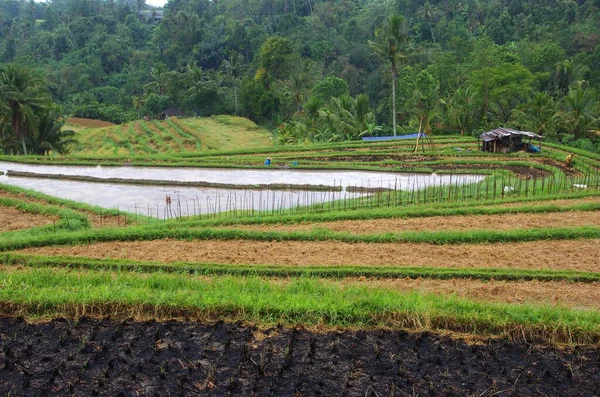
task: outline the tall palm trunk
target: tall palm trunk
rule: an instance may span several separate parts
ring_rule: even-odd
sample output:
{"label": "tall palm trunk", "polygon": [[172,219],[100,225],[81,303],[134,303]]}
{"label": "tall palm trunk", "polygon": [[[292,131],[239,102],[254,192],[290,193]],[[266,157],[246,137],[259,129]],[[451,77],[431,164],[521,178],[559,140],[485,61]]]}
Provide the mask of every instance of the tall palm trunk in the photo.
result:
{"label": "tall palm trunk", "polygon": [[395,136],[397,135],[396,110],[396,89],[397,71],[394,64],[392,66],[392,115],[393,131],[393,135]]}
{"label": "tall palm trunk", "polygon": [[435,44],[435,39],[431,24],[430,20],[429,22],[428,20],[428,26],[429,24],[430,31],[432,38],[433,43]]}
{"label": "tall palm trunk", "polygon": [[19,120],[18,112],[14,112],[13,114],[13,118],[12,123],[14,132],[16,133],[22,145],[24,155],[28,155],[25,140],[25,134],[21,127]]}
{"label": "tall palm trunk", "polygon": [[235,108],[236,116],[239,115],[238,110],[238,103],[237,88],[237,84],[235,78],[234,80],[234,90]]}

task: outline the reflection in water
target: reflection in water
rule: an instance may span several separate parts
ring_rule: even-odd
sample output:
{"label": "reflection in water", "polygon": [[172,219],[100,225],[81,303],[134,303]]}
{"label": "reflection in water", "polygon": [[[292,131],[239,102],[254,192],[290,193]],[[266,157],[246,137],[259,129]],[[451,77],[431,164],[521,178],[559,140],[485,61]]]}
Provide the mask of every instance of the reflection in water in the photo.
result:
{"label": "reflection in water", "polygon": [[[225,190],[221,189],[112,184],[0,176],[0,182],[34,190],[54,196],[108,208],[114,208],[160,218],[211,213],[233,210],[274,210],[309,205],[335,200],[359,197],[360,193],[340,192],[325,192],[250,190]],[[253,170],[227,169],[173,168],[147,167],[94,167],[31,165],[0,162],[0,170],[16,170],[51,174],[80,175],[98,177],[213,182],[235,184],[273,184],[278,183],[340,186],[375,187],[403,190],[417,190],[429,186],[456,185],[482,181],[483,175],[434,175],[356,171],[312,171],[283,169]],[[171,197],[171,206],[166,205],[166,196]]]}

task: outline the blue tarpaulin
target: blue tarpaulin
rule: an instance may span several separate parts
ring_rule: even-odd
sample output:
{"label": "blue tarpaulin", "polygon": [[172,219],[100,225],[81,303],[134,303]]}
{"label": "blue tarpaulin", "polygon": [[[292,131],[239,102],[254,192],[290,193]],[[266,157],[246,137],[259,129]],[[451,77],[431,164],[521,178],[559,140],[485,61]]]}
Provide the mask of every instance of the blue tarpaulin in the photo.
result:
{"label": "blue tarpaulin", "polygon": [[419,134],[420,133],[415,133],[413,134],[404,135],[396,136],[391,136],[369,137],[362,137],[363,142],[364,141],[383,141],[392,140],[411,139],[415,139],[419,137],[421,138],[425,138],[428,136],[427,135],[423,133]]}

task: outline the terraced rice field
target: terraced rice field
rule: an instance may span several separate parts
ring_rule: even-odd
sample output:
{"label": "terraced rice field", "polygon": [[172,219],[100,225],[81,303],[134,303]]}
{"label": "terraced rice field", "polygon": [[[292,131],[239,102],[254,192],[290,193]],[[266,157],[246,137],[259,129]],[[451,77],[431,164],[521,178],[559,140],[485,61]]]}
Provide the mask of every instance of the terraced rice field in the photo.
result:
{"label": "terraced rice field", "polygon": [[0,232],[0,314],[8,317],[0,320],[0,390],[24,394],[114,394],[124,390],[131,394],[242,395],[269,393],[276,395],[479,395],[595,395],[600,383],[600,195],[597,178],[600,156],[578,152],[575,169],[564,170],[559,161],[566,149],[550,145],[542,156],[524,154],[501,156],[465,150],[476,146],[470,138],[442,137],[438,149],[417,159],[404,142],[371,145],[355,143],[210,154],[180,153],[194,148],[190,126],[177,119],[178,138],[166,139],[160,123],[133,125],[132,132],[147,131],[146,141],[131,142],[133,153],[144,147],[178,153],[168,157],[149,156],[143,160],[175,164],[221,164],[228,157],[233,164],[256,164],[267,155],[284,165],[297,158],[301,167],[376,169],[469,168],[489,176],[474,186],[434,190],[391,200],[388,192],[375,192],[354,200],[279,211],[236,212],[160,221],[145,218],[133,223],[130,215],[113,213],[110,228],[95,228],[104,215],[100,210],[14,189],[0,189],[0,198],[15,208],[19,203],[58,219],[62,226],[53,231],[42,226],[16,232]]}
{"label": "terraced rice field", "polygon": [[139,120],[124,125],[95,127],[85,128],[78,131],[79,146],[71,152],[76,156],[115,156],[132,157],[142,155],[165,154],[174,154],[190,152],[201,152],[240,148],[247,149],[273,146],[270,132],[261,129],[249,120],[230,116],[215,116],[210,118],[173,118],[163,121],[156,120],[152,121]]}

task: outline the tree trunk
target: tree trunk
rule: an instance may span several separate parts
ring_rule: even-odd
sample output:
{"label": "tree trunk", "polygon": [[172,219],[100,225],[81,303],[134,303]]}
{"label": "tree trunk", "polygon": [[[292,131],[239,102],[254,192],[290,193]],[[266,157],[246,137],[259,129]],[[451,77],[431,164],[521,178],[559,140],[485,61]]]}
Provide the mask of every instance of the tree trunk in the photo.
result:
{"label": "tree trunk", "polygon": [[435,39],[431,24],[429,21],[428,23],[430,30],[430,31],[432,38],[433,43],[435,44]]}
{"label": "tree trunk", "polygon": [[27,156],[27,150],[25,142],[25,134],[23,132],[19,132],[20,140],[22,145],[23,151],[25,156]]}
{"label": "tree trunk", "polygon": [[238,112],[238,106],[237,89],[237,84],[235,78],[234,81],[234,91],[235,103],[235,107],[236,117],[239,113]]}
{"label": "tree trunk", "polygon": [[393,108],[392,112],[393,134],[395,136],[397,135],[396,118],[396,88],[397,72],[392,67],[392,76],[393,74],[392,81],[392,108]]}

